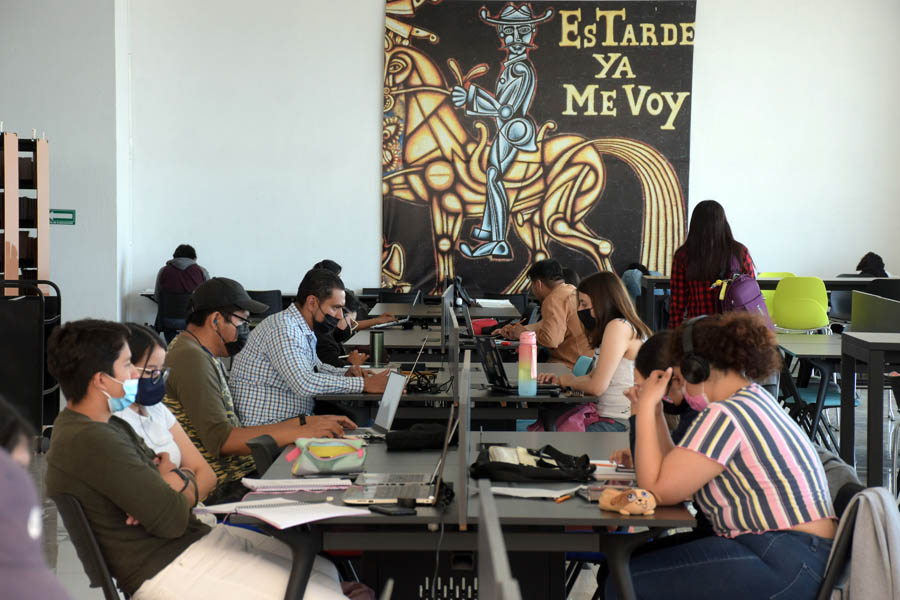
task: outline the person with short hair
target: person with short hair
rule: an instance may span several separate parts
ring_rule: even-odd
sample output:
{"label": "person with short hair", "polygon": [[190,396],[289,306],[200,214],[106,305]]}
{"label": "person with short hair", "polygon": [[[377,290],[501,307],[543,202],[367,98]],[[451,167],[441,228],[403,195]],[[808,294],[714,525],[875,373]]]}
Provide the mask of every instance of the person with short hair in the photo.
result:
{"label": "person with short hair", "polygon": [[885,278],[890,276],[886,270],[884,261],[880,255],[870,251],[865,254],[860,260],[856,268],[859,274],[859,276]]}
{"label": "person with short hair", "polygon": [[537,262],[529,268],[527,275],[531,282],[531,291],[541,304],[541,319],[535,323],[528,325],[513,323],[499,329],[498,333],[505,338],[517,340],[523,331],[535,331],[537,344],[548,349],[550,356],[550,361],[563,363],[572,369],[579,356],[591,354],[591,350],[585,334],[584,328],[579,320],[575,286],[565,283],[561,264],[553,259],[546,259]]}
{"label": "person with short hair", "polygon": [[577,287],[581,280],[580,276],[573,268],[566,267],[562,269],[563,274],[563,278],[566,283]]}
{"label": "person with short hair", "polygon": [[340,276],[342,271],[342,266],[335,261],[330,259],[324,259],[314,265],[312,269],[325,269],[330,271],[334,273],[335,275]]}
{"label": "person with short hair", "polygon": [[[80,503],[111,574],[125,593],[136,600],[182,598],[215,599],[242,598],[283,599],[291,568],[291,554],[287,546],[259,533],[221,524],[209,529],[190,512],[198,499],[198,487],[192,475],[177,468],[166,453],[155,454],[126,422],[111,415],[134,401],[138,386],[138,371],[132,363],[125,325],[88,319],[67,323],[53,332],[48,344],[48,368],[58,382],[68,404],[55,420],[51,446],[47,456],[46,492],[49,498],[68,493]],[[305,598],[343,598],[334,566],[317,556]]]}
{"label": "person with short hair", "polygon": [[[736,600],[764,598],[815,598],[825,570],[836,529],[836,519],[823,466],[809,438],[764,388],[755,382],[780,368],[778,345],[763,316],[737,310],[691,320],[675,330],[668,347],[674,368],[653,371],[644,383],[637,400],[635,464],[638,486],[654,494],[660,505],[678,504],[690,497],[711,522],[716,535],[635,557],[629,563],[636,597],[682,599],[729,597]],[[658,406],[675,375],[684,383],[684,400],[700,413],[676,446],[658,416]],[[609,581],[605,597],[615,597]]]}
{"label": "person with short hair", "polygon": [[257,473],[247,441],[261,435],[270,435],[279,446],[286,446],[299,437],[329,437],[342,435],[344,427],[355,428],[355,424],[344,416],[321,416],[298,419],[296,413],[260,426],[250,426],[238,419],[225,371],[220,359],[227,356],[240,356],[249,332],[248,319],[250,312],[261,313],[268,308],[265,304],[252,300],[240,284],[232,279],[216,277],[199,286],[192,297],[187,329],[172,341],[164,363],[169,370],[164,401],[188,436],[217,475],[217,485],[207,501],[211,504],[231,500],[246,492],[239,480]]}
{"label": "person with short hair", "polygon": [[332,332],[342,317],[345,300],[344,284],[339,277],[327,269],[312,269],[306,273],[298,288],[296,300],[286,309],[266,319],[250,333],[246,348],[235,358],[232,368],[231,386],[240,420],[248,425],[263,425],[314,413],[314,396],[321,394],[338,394],[383,393],[389,374],[388,369],[377,375],[357,366],[335,367],[322,362],[316,354],[316,330],[326,333]]}
{"label": "person with short hair", "polygon": [[[180,244],[174,251],[173,256],[158,272],[154,288],[154,296],[159,303],[163,292],[173,294],[184,294],[193,292],[199,285],[210,278],[208,271],[197,263],[197,255],[195,249],[189,244]],[[165,332],[167,341],[171,341],[177,331],[184,327],[183,322],[171,322],[175,319],[164,319],[159,309],[154,324],[155,329]]]}

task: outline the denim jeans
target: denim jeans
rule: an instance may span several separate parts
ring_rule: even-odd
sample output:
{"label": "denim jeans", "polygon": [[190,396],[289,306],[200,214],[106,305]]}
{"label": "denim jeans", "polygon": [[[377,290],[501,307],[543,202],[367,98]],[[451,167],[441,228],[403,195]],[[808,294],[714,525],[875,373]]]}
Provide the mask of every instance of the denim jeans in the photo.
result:
{"label": "denim jeans", "polygon": [[[823,576],[833,540],[795,531],[777,531],[760,534],[744,534],[732,539],[718,536],[712,536],[650,553],[633,557],[630,564],[636,595],[638,599],[699,600],[705,599],[752,600],[799,600],[815,598]],[[605,599],[616,598],[611,581],[607,581]]]}
{"label": "denim jeans", "polygon": [[607,418],[601,417],[601,420],[586,427],[585,432],[624,432],[628,427],[625,421],[618,419]]}

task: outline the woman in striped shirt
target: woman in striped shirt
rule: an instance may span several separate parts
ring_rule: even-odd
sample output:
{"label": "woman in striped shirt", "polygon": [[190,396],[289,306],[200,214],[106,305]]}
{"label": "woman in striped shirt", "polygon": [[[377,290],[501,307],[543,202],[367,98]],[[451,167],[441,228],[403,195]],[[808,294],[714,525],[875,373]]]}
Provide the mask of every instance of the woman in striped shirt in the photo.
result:
{"label": "woman in striped shirt", "polygon": [[[733,312],[692,320],[675,330],[670,351],[674,368],[654,372],[641,388],[636,415],[636,468],[639,485],[653,493],[661,505],[674,504],[691,497],[712,523],[717,535],[636,557],[630,563],[638,598],[726,598],[730,600],[769,598],[815,598],[824,571],[835,532],[835,516],[821,462],[807,437],[763,388],[753,382],[777,370],[780,362],[775,338],[761,318],[746,312]],[[684,399],[700,413],[677,447],[658,425],[656,410],[674,373],[684,382]]]}

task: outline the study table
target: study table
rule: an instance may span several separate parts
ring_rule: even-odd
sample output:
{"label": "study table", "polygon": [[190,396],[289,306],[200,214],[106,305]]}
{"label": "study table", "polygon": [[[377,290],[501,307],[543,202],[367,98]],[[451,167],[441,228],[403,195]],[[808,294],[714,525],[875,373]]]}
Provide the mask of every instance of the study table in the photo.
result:
{"label": "study table", "polygon": [[370,332],[375,331],[381,331],[384,335],[384,349],[389,350],[418,350],[422,345],[423,341],[427,339],[425,350],[439,350],[441,346],[441,333],[439,324],[426,329],[417,325],[410,329],[392,328],[376,330],[368,329],[358,331],[342,344],[346,347],[370,346]]}
{"label": "study table", "polygon": [[[377,303],[369,312],[369,316],[373,317],[385,314],[390,314],[398,318],[409,316],[416,319],[440,319],[442,308],[441,304],[417,304],[410,313],[411,303]],[[499,320],[518,319],[523,315],[508,301],[504,301],[501,306],[470,306],[469,311],[472,319],[487,318],[494,318]],[[455,310],[458,317],[462,316],[462,308],[457,306]]]}
{"label": "study table", "polygon": [[[558,565],[543,572],[518,572],[513,566],[513,575],[521,582],[524,598],[563,599],[563,552],[602,552],[607,555],[613,580],[619,589],[618,598],[635,598],[629,571],[629,557],[635,547],[669,528],[693,527],[696,522],[684,506],[658,507],[654,516],[629,516],[600,510],[579,496],[558,504],[547,500],[502,497],[494,495],[507,548],[512,553],[536,553],[556,556],[546,564]],[[433,557],[439,545],[442,552],[471,552],[477,549],[477,534],[473,527],[460,527],[458,494],[467,493],[466,521],[470,526],[478,524],[478,503],[470,500],[477,486],[471,481],[459,482],[460,460],[465,460],[457,448],[450,448],[443,474],[445,481],[452,484],[457,496],[443,513],[431,506],[419,506],[415,516],[392,516],[372,514],[320,521],[307,526],[272,533],[303,550],[296,553],[286,598],[301,598],[315,554],[321,551],[370,551],[371,560],[390,561],[389,552],[407,552],[419,557]],[[471,435],[469,457],[475,457],[480,442],[503,443],[534,448],[549,444],[564,452],[605,459],[615,450],[628,445],[625,433],[540,433],[486,432]],[[368,445],[367,472],[431,472],[440,455],[440,451],[388,452],[383,444]],[[395,578],[395,598],[418,597],[416,591],[426,576],[431,578],[434,563],[426,572],[411,572],[407,564],[396,565],[395,572],[407,568],[402,579]],[[290,464],[282,456],[265,472],[264,479],[290,479]],[[648,528],[638,533],[609,533],[609,526]],[[571,488],[573,483],[542,483],[538,487]],[[387,575],[366,581],[378,590]],[[572,526],[591,528],[583,532],[565,531]],[[446,569],[448,558],[441,558]]]}
{"label": "study table", "polygon": [[[883,398],[884,372],[886,363],[900,363],[900,333],[878,333],[846,332],[841,337],[841,376],[842,382],[854,381],[857,362],[867,363],[868,369],[866,464],[868,487],[885,485],[883,473],[883,425],[884,417]],[[841,421],[840,442],[842,459],[849,464],[854,465],[855,420],[853,386],[843,385],[841,389]]]}
{"label": "study table", "polygon": [[[670,288],[670,276],[642,276],[641,281],[641,296],[639,300],[639,313],[644,322],[654,331],[658,331],[658,325],[655,321],[654,302],[655,291],[658,289],[663,290]],[[827,278],[821,278],[827,291],[850,291],[855,290],[866,291],[877,278],[865,277],[831,277]],[[781,278],[757,278],[761,290],[774,290]]]}

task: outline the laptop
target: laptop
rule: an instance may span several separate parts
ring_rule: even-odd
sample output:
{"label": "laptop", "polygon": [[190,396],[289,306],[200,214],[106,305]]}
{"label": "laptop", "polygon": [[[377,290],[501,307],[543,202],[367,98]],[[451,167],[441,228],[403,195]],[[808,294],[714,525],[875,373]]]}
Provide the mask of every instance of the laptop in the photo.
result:
{"label": "laptop", "polygon": [[399,319],[394,321],[375,325],[368,328],[370,330],[378,330],[403,325],[409,322],[416,306],[421,298],[421,290],[419,290],[414,298],[407,315],[403,319]]}
{"label": "laptop", "polygon": [[475,332],[468,304],[463,303],[462,308],[461,306],[463,315],[466,325],[466,331],[461,334],[469,338],[475,338]]}
{"label": "laptop", "polygon": [[[516,382],[510,382],[503,367],[502,358],[492,336],[476,336],[476,342],[481,358],[482,365],[492,391],[501,394],[518,395],[518,388]],[[559,385],[542,384],[537,386],[537,395],[556,396],[561,395],[562,389]]]}
{"label": "laptop", "polygon": [[450,440],[455,432],[459,420],[455,418],[455,407],[451,404],[445,439],[440,457],[432,474],[412,473],[363,473],[357,479],[354,486],[347,490],[342,499],[345,504],[357,505],[380,504],[397,504],[400,499],[414,499],[417,504],[426,505],[435,505],[437,501]]}
{"label": "laptop", "polygon": [[382,396],[376,416],[372,427],[366,427],[345,431],[343,435],[367,438],[384,438],[391,428],[407,379],[399,373],[391,373]]}

